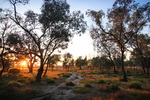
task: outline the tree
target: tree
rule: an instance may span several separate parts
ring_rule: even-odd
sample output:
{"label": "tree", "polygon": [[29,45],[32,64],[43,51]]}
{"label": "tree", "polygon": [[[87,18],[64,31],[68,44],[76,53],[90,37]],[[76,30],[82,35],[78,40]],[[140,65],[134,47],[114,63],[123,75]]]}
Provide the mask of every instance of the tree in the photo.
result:
{"label": "tree", "polygon": [[145,4],[147,5],[139,6],[139,4],[135,3],[134,0],[116,0],[111,9],[108,9],[107,14],[108,22],[105,28],[102,22],[102,20],[105,14],[104,13],[102,10],[98,11],[89,10],[87,13],[88,15],[92,17],[94,22],[96,23],[96,27],[92,29],[93,32],[98,33],[99,33],[99,35],[103,40],[104,41],[108,41],[112,42],[118,46],[120,50],[121,54],[121,59],[122,65],[121,63],[123,75],[124,81],[127,81],[126,73],[124,67],[124,53],[127,49],[127,45],[130,39],[131,40],[133,37],[133,35],[139,33],[148,22],[149,24],[149,3]]}
{"label": "tree", "polygon": [[28,2],[28,0],[9,0],[9,1],[13,6],[13,16],[10,16],[10,17],[21,29],[25,31],[25,33],[29,35],[32,40],[35,44],[37,48],[38,52],[33,53],[40,59],[40,67],[37,74],[36,79],[37,83],[41,81],[41,77],[43,73],[43,68],[46,63],[48,59],[53,53],[56,49],[60,48],[63,49],[67,48],[68,43],[71,37],[76,33],[84,33],[85,31],[86,24],[83,20],[84,17],[83,16],[80,12],[81,11],[75,12],[73,12],[73,14],[70,13],[69,4],[67,4],[66,0],[65,1],[61,0],[44,0],[44,4],[42,6],[41,10],[41,14],[37,14],[32,11],[31,10],[26,13],[25,12],[26,18],[26,20],[22,20],[24,19],[17,13],[16,6],[16,4],[20,4],[19,3],[23,4],[27,4]]}
{"label": "tree", "polygon": [[[130,42],[131,46],[132,46],[133,50],[131,54],[132,54],[132,58],[134,58],[134,60],[138,61],[136,62],[141,62],[142,70],[143,68],[143,73],[145,74],[147,74],[145,73],[149,74],[149,62],[150,64],[149,60],[150,62],[149,58],[150,59],[149,53],[150,55],[150,45],[149,47],[150,41],[150,37],[146,34],[135,34],[134,37]],[[145,68],[147,68],[147,73],[145,70]]]}
{"label": "tree", "polygon": [[28,34],[24,34],[22,37],[23,49],[25,50],[21,51],[20,51],[23,56],[25,56],[28,61],[27,64],[29,71],[29,73],[32,73],[33,71],[33,67],[35,63],[35,61],[36,63],[38,59],[37,58],[36,54],[34,53],[38,53],[38,48],[37,47]]}
{"label": "tree", "polygon": [[47,66],[45,71],[43,77],[45,77],[48,69],[49,68],[51,67],[53,72],[53,67],[58,63],[56,62],[60,61],[60,56],[58,55],[54,55],[48,59],[47,62]]}
{"label": "tree", "polygon": [[16,50],[17,50],[20,45],[21,47],[21,41],[18,39],[20,39],[18,34],[17,34],[18,32],[14,29],[16,28],[12,22],[9,18],[8,13],[11,13],[9,12],[11,11],[7,10],[0,9],[0,23],[1,21],[0,28],[0,55],[1,59],[2,69],[0,72],[0,76],[1,76],[3,72],[9,63],[7,62],[11,60],[7,59],[7,55],[11,53],[17,53]]}
{"label": "tree", "polygon": [[99,56],[97,57],[92,58],[91,62],[92,66],[98,68],[102,71],[104,71],[104,69],[108,69],[107,70],[111,68],[113,65],[110,59],[108,59],[108,57],[104,55],[103,54],[100,58]]}
{"label": "tree", "polygon": [[1,16],[0,17],[0,23],[1,21],[0,28],[0,36],[1,34],[0,39],[0,47],[1,51],[0,56],[1,54],[2,69],[0,72],[0,76],[1,76],[3,72],[5,67],[4,60],[4,55],[5,51],[6,47],[5,49],[6,40],[5,37],[6,39],[6,34],[9,27],[11,27],[11,25],[10,25],[5,21],[8,21],[8,18],[7,17],[3,17],[6,16],[2,13],[3,11],[3,9],[0,9]]}
{"label": "tree", "polygon": [[81,71],[82,67],[83,66],[87,65],[87,64],[86,60],[87,61],[85,56],[85,59],[82,59],[82,56],[81,56],[77,58],[75,62],[75,65],[80,68]]}
{"label": "tree", "polygon": [[73,58],[72,54],[68,53],[64,54],[64,56],[63,67],[68,69],[69,72],[69,68],[73,62],[71,62],[72,60],[72,56]]}
{"label": "tree", "polygon": [[93,57],[91,60],[91,66],[94,67],[98,68],[102,70],[103,70],[100,65],[100,57]]}
{"label": "tree", "polygon": [[100,33],[96,33],[91,31],[91,36],[94,41],[94,47],[96,48],[97,52],[99,52],[103,55],[107,56],[110,60],[112,65],[113,65],[114,73],[116,72],[116,67],[114,59],[115,59],[117,53],[119,53],[117,46],[113,43],[109,41],[103,41],[103,39],[97,35]]}

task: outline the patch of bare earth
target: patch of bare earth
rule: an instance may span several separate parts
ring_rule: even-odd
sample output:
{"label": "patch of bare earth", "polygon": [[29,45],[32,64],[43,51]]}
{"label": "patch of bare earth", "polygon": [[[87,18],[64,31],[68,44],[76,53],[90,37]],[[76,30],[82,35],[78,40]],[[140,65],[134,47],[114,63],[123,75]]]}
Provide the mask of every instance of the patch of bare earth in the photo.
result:
{"label": "patch of bare earth", "polygon": [[[73,91],[73,89],[76,87],[80,87],[84,85],[81,83],[80,84],[80,80],[84,79],[78,74],[76,73],[78,72],[74,72],[70,77],[65,80],[66,81],[57,86],[47,85],[42,86],[41,84],[41,86],[37,86],[37,88],[41,89],[44,93],[43,95],[33,99],[31,100],[77,100],[77,99],[79,95],[75,94]],[[66,86],[66,82],[69,82],[67,81],[71,81],[76,85],[72,86]]]}

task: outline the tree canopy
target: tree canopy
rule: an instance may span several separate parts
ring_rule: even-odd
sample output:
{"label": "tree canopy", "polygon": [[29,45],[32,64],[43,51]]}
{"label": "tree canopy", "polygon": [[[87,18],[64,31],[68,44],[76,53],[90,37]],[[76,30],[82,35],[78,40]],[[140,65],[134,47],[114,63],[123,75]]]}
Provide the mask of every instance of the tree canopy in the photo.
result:
{"label": "tree canopy", "polygon": [[26,12],[25,13],[26,18],[25,19],[19,15],[16,8],[18,3],[25,4],[29,3],[28,2],[28,0],[9,0],[9,1],[13,6],[13,14],[10,15],[10,17],[24,32],[26,34],[31,38],[37,49],[37,51],[32,53],[33,54],[35,54],[40,60],[40,67],[37,75],[36,80],[39,81],[41,80],[41,76],[43,72],[43,68],[47,61],[50,56],[52,56],[54,51],[58,49],[63,49],[67,48],[70,38],[74,36],[74,34],[80,34],[85,32],[86,26],[86,21],[85,23],[84,18],[83,13],[82,15],[80,11],[78,11],[71,13],[69,4],[66,1],[62,0],[44,0],[44,2],[41,8],[41,14],[37,14],[33,12],[35,11],[29,10]]}
{"label": "tree canopy", "polygon": [[134,2],[134,0],[116,0],[111,9],[108,9],[107,14],[108,24],[107,22],[104,26],[103,21],[103,19],[105,15],[105,14],[102,9],[98,11],[90,10],[87,11],[88,16],[92,17],[92,20],[95,22],[96,26],[97,27],[93,27],[91,31],[93,34],[94,32],[96,36],[94,37],[100,38],[104,41],[109,41],[115,44],[119,47],[122,57],[121,56],[122,62],[122,69],[124,77],[124,81],[127,81],[126,75],[124,67],[124,53],[127,49],[127,45],[134,35],[139,33],[149,22],[149,15],[150,3],[140,6],[139,4]]}

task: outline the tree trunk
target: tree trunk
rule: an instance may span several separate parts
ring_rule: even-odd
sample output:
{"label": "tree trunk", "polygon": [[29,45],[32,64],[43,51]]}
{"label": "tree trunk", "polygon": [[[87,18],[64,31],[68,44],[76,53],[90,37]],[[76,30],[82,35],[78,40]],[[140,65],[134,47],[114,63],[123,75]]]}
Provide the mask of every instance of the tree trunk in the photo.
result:
{"label": "tree trunk", "polygon": [[48,69],[48,63],[44,73],[43,77],[45,77]]}
{"label": "tree trunk", "polygon": [[33,73],[33,67],[30,66],[29,69],[29,73]]}
{"label": "tree trunk", "polygon": [[117,73],[115,64],[113,67],[114,71],[114,73]]}
{"label": "tree trunk", "polygon": [[145,64],[144,68],[146,66],[147,71],[146,72],[147,75],[149,75],[149,65],[144,57],[142,56],[144,66]]}
{"label": "tree trunk", "polygon": [[82,69],[80,65],[80,71]]}
{"label": "tree trunk", "polygon": [[1,55],[2,66],[2,70],[0,72],[0,77],[1,77],[4,71],[5,65],[4,66],[5,63],[4,62],[3,55]]}
{"label": "tree trunk", "polygon": [[145,74],[149,75],[149,66],[147,66],[147,73]]}
{"label": "tree trunk", "polygon": [[145,67],[145,65],[141,56],[142,69],[143,69],[143,74],[146,74]]}
{"label": "tree trunk", "polygon": [[29,73],[33,73],[33,63],[29,65],[28,64],[29,72]]}
{"label": "tree trunk", "polygon": [[69,73],[69,68],[70,66],[68,64],[68,71]]}
{"label": "tree trunk", "polygon": [[126,83],[127,82],[126,71],[125,73],[124,64],[124,50],[121,50],[122,55],[120,56],[122,56],[121,59],[121,64],[123,75],[123,79]]}
{"label": "tree trunk", "polygon": [[114,71],[115,74],[116,72],[116,67],[113,60],[112,59],[110,55],[109,57],[112,63]]}
{"label": "tree trunk", "polygon": [[39,67],[38,72],[36,78],[36,82],[41,82],[41,77],[43,73],[44,68],[43,70],[44,65],[43,62],[44,64],[43,60],[41,60],[40,69]]}
{"label": "tree trunk", "polygon": [[0,76],[1,78],[3,71],[4,73],[4,68],[2,68],[2,70],[0,72]]}

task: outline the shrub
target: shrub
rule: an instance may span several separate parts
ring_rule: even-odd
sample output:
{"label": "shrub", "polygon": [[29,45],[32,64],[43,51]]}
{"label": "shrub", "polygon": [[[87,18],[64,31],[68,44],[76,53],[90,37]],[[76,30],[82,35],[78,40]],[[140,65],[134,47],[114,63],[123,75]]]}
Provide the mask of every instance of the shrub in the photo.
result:
{"label": "shrub", "polygon": [[23,83],[27,81],[24,79],[19,79],[16,81],[21,82]]}
{"label": "shrub", "polygon": [[91,89],[90,88],[82,87],[76,87],[74,90],[74,92],[81,94],[84,94],[92,92],[91,91]]}
{"label": "shrub", "polygon": [[98,84],[103,83],[105,83],[105,81],[101,79],[97,81]]}
{"label": "shrub", "polygon": [[71,74],[67,73],[62,73],[57,75],[60,77],[70,77]]}
{"label": "shrub", "polygon": [[129,82],[129,87],[130,89],[134,88],[135,89],[141,89],[141,85],[139,83],[135,82],[131,82],[130,84]]}
{"label": "shrub", "polygon": [[71,74],[67,73],[63,73],[62,76],[65,77],[70,77]]}
{"label": "shrub", "polygon": [[20,72],[20,70],[16,68],[12,68],[14,69],[10,69],[8,72],[8,73],[15,74],[19,74]]}
{"label": "shrub", "polygon": [[90,88],[92,88],[92,85],[89,83],[85,83],[84,86]]}
{"label": "shrub", "polygon": [[124,77],[122,75],[119,79],[120,81],[124,81]]}
{"label": "shrub", "polygon": [[74,86],[74,83],[72,81],[68,81],[66,84],[66,86]]}
{"label": "shrub", "polygon": [[51,78],[54,80],[57,80],[57,78],[55,77]]}
{"label": "shrub", "polygon": [[31,83],[35,83],[37,81],[33,78],[30,78],[27,80]]}
{"label": "shrub", "polygon": [[111,91],[115,91],[119,90],[119,88],[118,84],[114,83],[110,83],[106,85],[106,88],[108,92]]}
{"label": "shrub", "polygon": [[9,92],[14,91],[19,90],[17,89],[22,87],[22,84],[19,82],[14,81],[10,81],[7,85],[6,87],[7,91],[11,91]]}
{"label": "shrub", "polygon": [[55,82],[55,80],[53,79],[46,79],[45,82],[46,80],[47,84],[54,84]]}
{"label": "shrub", "polygon": [[22,84],[19,82],[14,81],[10,81],[7,85],[9,87],[18,87],[18,88],[22,87]]}
{"label": "shrub", "polygon": [[104,92],[108,92],[106,90],[106,86],[101,85],[100,87],[99,85],[98,91]]}

